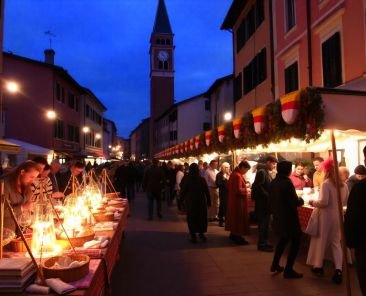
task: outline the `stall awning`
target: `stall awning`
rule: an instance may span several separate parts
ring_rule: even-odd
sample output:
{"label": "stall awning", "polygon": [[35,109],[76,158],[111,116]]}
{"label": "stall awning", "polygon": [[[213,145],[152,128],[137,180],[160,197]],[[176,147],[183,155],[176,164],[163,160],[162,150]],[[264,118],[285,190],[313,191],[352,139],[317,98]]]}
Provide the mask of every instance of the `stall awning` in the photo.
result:
{"label": "stall awning", "polygon": [[1,139],[0,140],[0,151],[5,152],[16,152],[14,153],[20,152],[21,148],[20,146],[14,143],[12,143],[8,141]]}
{"label": "stall awning", "polygon": [[32,144],[22,141],[15,139],[7,138],[9,139],[4,139],[8,142],[21,148],[19,149],[25,151],[30,154],[41,155],[45,156],[53,153],[53,151],[47,148]]}

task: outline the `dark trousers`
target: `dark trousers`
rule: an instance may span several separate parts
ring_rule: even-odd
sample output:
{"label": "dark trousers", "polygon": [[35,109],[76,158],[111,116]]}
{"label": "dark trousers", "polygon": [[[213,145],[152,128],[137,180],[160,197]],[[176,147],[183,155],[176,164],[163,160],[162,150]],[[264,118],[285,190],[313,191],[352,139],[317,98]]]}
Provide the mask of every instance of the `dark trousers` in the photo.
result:
{"label": "dark trousers", "polygon": [[360,287],[363,295],[366,296],[366,241],[362,243],[355,250],[356,268]]}
{"label": "dark trousers", "polygon": [[219,204],[218,217],[220,222],[224,222],[225,221],[227,206],[227,197],[225,196],[219,195]]}
{"label": "dark trousers", "polygon": [[287,262],[286,265],[285,270],[293,270],[294,263],[298,253],[300,244],[300,236],[296,236],[292,237],[281,237],[277,243],[276,247],[272,264],[272,266],[278,266],[283,253],[288,243],[290,242],[290,247],[287,258]]}
{"label": "dark trousers", "polygon": [[147,193],[148,203],[148,217],[152,219],[153,215],[154,199],[156,201],[156,205],[157,215],[160,216],[161,216],[161,193],[157,193],[149,192]]}
{"label": "dark trousers", "polygon": [[262,247],[268,245],[268,237],[269,229],[270,215],[263,215],[262,217],[258,218],[258,244],[257,242],[258,247]]}
{"label": "dark trousers", "polygon": [[127,197],[128,201],[130,202],[135,199],[135,185],[134,183],[130,183],[126,185],[126,189]]}

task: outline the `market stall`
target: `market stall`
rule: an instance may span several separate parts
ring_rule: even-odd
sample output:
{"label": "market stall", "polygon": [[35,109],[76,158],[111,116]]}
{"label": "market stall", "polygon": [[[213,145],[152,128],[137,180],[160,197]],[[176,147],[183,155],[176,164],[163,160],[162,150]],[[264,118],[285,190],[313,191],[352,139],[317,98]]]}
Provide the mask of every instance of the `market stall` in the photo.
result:
{"label": "market stall", "polygon": [[[71,194],[62,205],[55,203],[47,197],[36,203],[33,208],[34,214],[33,222],[25,227],[21,227],[23,218],[14,216],[22,239],[10,239],[6,237],[2,239],[2,245],[6,245],[0,261],[0,273],[6,281],[0,281],[0,294],[25,292],[30,295],[35,295],[66,291],[71,291],[70,295],[103,295],[109,287],[112,271],[119,258],[119,248],[127,222],[127,218],[129,209],[127,200],[120,198],[116,192],[107,193],[101,189],[107,187],[94,180],[89,175],[89,180]],[[61,278],[62,282],[53,283],[54,278]],[[37,285],[33,285],[37,274]],[[8,206],[7,200],[3,202]],[[25,264],[20,266],[21,261]],[[17,264],[20,267],[14,268]],[[31,231],[27,230],[30,226]]]}

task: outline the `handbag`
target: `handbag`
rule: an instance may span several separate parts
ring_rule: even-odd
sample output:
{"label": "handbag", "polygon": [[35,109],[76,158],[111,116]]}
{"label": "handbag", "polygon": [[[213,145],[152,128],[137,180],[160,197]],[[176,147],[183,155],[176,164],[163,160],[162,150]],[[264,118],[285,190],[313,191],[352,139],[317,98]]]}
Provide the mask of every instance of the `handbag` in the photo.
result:
{"label": "handbag", "polygon": [[319,232],[319,210],[318,208],[314,208],[309,219],[308,223],[304,232],[309,235],[314,237],[318,236]]}

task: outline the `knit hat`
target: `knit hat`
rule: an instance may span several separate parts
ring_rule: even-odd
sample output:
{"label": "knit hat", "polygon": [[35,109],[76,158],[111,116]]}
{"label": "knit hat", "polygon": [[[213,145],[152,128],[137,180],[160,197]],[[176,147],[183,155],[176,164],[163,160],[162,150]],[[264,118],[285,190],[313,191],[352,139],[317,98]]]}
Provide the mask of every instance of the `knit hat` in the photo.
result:
{"label": "knit hat", "polygon": [[325,172],[329,172],[334,166],[334,162],[332,158],[329,158],[325,160],[322,164],[322,170]]}
{"label": "knit hat", "polygon": [[366,175],[366,167],[362,165],[358,165],[354,170],[354,173],[360,175]]}

